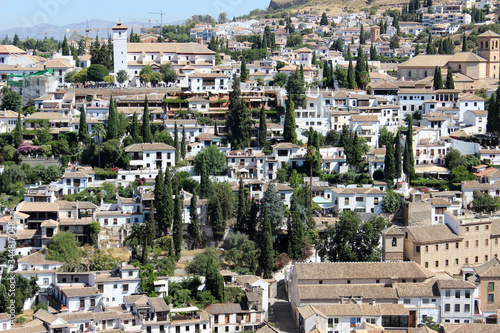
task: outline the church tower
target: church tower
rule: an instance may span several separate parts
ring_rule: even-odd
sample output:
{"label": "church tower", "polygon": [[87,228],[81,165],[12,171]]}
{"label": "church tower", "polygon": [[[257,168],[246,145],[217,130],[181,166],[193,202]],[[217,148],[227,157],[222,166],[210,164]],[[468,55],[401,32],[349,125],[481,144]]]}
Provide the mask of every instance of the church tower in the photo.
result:
{"label": "church tower", "polygon": [[128,28],[121,23],[117,23],[112,29],[113,33],[113,47],[114,67],[114,71],[115,75],[121,70],[125,70],[129,75],[127,68],[128,68],[127,63],[127,32]]}
{"label": "church tower", "polygon": [[394,225],[386,229],[382,230],[382,261],[386,262],[403,261],[404,259],[404,232]]}
{"label": "church tower", "polygon": [[489,30],[477,36],[478,50],[478,55],[487,60],[486,69],[486,74],[489,78],[493,78],[495,79],[499,78],[500,68],[500,35]]}

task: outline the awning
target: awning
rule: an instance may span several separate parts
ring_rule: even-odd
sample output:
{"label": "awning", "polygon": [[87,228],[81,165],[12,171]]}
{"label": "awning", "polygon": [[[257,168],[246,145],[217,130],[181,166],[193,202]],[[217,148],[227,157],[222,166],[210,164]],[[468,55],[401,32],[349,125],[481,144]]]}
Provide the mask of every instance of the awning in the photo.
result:
{"label": "awning", "polygon": [[132,166],[141,166],[145,163],[143,161],[139,160],[132,160],[128,163]]}
{"label": "awning", "polygon": [[361,128],[363,130],[371,130],[374,128],[370,125],[362,125]]}

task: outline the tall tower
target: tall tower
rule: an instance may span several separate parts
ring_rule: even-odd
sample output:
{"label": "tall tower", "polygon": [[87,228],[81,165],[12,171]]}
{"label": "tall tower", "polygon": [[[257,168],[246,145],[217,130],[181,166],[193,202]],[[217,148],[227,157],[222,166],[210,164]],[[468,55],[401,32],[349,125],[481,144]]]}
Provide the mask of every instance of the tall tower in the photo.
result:
{"label": "tall tower", "polygon": [[377,25],[372,25],[370,28],[370,37],[371,43],[373,43],[377,42],[380,38],[380,27]]}
{"label": "tall tower", "polygon": [[128,28],[119,22],[112,28],[113,34],[113,47],[114,67],[114,71],[115,75],[121,70],[125,70],[129,75],[128,70],[127,59],[127,32]]}
{"label": "tall tower", "polygon": [[477,40],[478,46],[478,55],[487,60],[486,75],[490,78],[499,78],[500,68],[500,35],[489,30],[479,35],[478,36]]}
{"label": "tall tower", "polygon": [[382,230],[382,261],[386,262],[397,261],[404,261],[404,232],[394,225],[386,229]]}

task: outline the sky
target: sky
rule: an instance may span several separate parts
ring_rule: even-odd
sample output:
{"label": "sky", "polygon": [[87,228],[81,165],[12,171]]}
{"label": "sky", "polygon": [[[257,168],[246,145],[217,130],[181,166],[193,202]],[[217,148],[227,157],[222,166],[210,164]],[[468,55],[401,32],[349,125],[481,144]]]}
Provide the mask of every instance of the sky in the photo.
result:
{"label": "sky", "polygon": [[110,21],[137,21],[148,23],[148,19],[160,21],[160,15],[148,14],[154,12],[164,11],[163,19],[164,23],[177,21],[186,19],[196,14],[210,15],[217,18],[220,12],[226,12],[229,18],[236,16],[247,14],[255,8],[266,9],[269,4],[270,0],[165,0],[138,0],[134,1],[130,0],[87,0],[83,1],[65,0],[0,0],[0,29],[7,29],[17,27],[31,27],[38,24],[51,24],[59,26],[82,22],[88,19],[100,19]]}

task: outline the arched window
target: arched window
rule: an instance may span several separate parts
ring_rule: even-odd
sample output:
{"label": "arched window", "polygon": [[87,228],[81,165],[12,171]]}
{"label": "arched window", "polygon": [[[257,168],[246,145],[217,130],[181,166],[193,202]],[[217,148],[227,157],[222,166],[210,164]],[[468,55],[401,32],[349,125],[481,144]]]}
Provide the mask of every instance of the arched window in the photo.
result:
{"label": "arched window", "polygon": [[485,48],[489,48],[489,45],[487,40],[485,43]]}
{"label": "arched window", "polygon": [[481,40],[480,45],[481,50],[483,47],[483,42]]}
{"label": "arched window", "polygon": [[396,247],[397,245],[397,239],[398,238],[394,237],[392,239],[392,247]]}

